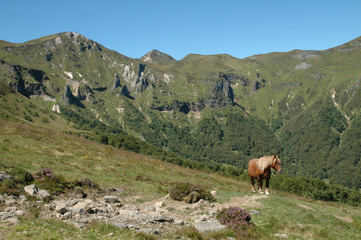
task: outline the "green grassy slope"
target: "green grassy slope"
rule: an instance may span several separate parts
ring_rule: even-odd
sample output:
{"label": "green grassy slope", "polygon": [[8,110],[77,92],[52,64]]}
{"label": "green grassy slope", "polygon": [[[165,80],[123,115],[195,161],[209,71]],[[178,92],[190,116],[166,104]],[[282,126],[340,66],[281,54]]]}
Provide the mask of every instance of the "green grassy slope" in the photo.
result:
{"label": "green grassy slope", "polygon": [[[71,180],[87,177],[96,182],[103,188],[109,186],[124,189],[123,197],[137,196],[138,201],[151,201],[165,195],[169,190],[174,182],[188,182],[201,185],[208,189],[217,191],[217,201],[223,203],[230,201],[232,197],[250,195],[250,184],[233,178],[226,178],[219,175],[201,172],[163,162],[163,161],[120,150],[110,146],[100,144],[74,135],[70,135],[53,129],[25,122],[0,121],[0,169],[6,170],[10,167],[20,167],[30,172],[34,172],[45,167],[53,169],[56,174],[63,175],[66,179]],[[259,200],[263,205],[253,208],[260,211],[261,215],[252,216],[252,221],[255,226],[251,234],[255,239],[274,239],[274,234],[285,234],[292,239],[356,239],[361,236],[360,227],[360,209],[346,205],[301,199],[273,191],[269,198]],[[36,235],[39,239],[54,238],[82,239],[99,238],[110,239],[110,233],[123,239],[158,239],[158,237],[141,235],[107,226],[98,223],[81,230],[56,220],[44,220],[25,217],[16,226],[8,227],[0,224],[0,232],[10,239],[33,239]],[[218,238],[233,236],[230,231],[217,234]],[[207,239],[216,236],[209,233],[200,235],[201,239]],[[187,235],[189,230],[184,229],[182,233]],[[148,181],[139,181],[139,176]],[[167,238],[172,240],[172,235]],[[247,210],[253,209],[247,206]],[[193,239],[197,238],[189,236]]]}

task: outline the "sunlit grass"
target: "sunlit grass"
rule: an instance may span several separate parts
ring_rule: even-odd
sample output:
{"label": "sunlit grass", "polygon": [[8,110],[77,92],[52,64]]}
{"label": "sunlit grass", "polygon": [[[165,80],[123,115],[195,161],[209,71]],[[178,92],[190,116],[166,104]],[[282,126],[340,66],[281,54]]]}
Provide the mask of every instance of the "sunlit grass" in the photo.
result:
{"label": "sunlit grass", "polygon": [[[209,190],[217,190],[216,200],[220,203],[225,203],[236,197],[249,195],[250,183],[224,177],[217,174],[206,173],[178,166],[155,159],[94,142],[80,137],[22,123],[0,122],[0,170],[9,167],[20,167],[32,173],[42,168],[51,168],[56,174],[63,175],[68,181],[86,177],[98,183],[103,188],[111,186],[123,189],[123,196],[137,196],[135,203],[141,203],[165,196],[175,182],[188,182],[200,185]],[[356,239],[361,236],[360,219],[361,212],[359,208],[341,204],[306,200],[273,191],[270,196],[259,200],[263,205],[254,208],[246,207],[248,211],[252,209],[260,211],[261,215],[252,215],[252,221],[255,225],[250,236],[256,236],[262,239],[274,239],[275,234],[287,234],[289,239]],[[98,223],[90,226],[83,230],[78,229],[61,221],[34,219],[34,214],[21,219],[19,224],[11,228],[0,225],[0,231],[7,235],[9,239],[40,239],[145,239],[162,238],[155,236],[150,236],[129,231],[118,230],[113,227]],[[220,238],[235,235],[228,229],[220,233],[196,233],[193,228],[189,228],[187,234],[195,239],[203,239]],[[166,239],[177,239],[168,235]]]}

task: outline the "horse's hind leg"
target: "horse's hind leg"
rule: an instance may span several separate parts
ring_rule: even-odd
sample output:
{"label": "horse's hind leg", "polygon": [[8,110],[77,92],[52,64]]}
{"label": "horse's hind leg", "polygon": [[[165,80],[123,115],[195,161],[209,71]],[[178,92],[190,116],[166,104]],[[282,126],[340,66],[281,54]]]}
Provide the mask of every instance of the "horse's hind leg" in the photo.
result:
{"label": "horse's hind leg", "polygon": [[252,186],[252,192],[255,193],[256,191],[254,185],[254,178],[252,177],[250,177],[251,182]]}
{"label": "horse's hind leg", "polygon": [[265,194],[269,195],[269,180],[271,179],[267,178],[266,181],[266,189]]}
{"label": "horse's hind leg", "polygon": [[263,194],[264,193],[262,189],[262,178],[260,177],[257,178],[258,182],[258,192]]}

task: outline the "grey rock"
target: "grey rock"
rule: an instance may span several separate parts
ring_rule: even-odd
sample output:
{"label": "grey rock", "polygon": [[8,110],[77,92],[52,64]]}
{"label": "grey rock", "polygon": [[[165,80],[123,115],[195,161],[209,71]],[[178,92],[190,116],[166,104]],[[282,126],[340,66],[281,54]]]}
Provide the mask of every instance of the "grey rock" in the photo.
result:
{"label": "grey rock", "polygon": [[179,219],[175,219],[173,222],[173,224],[178,225],[185,225],[184,221]]}
{"label": "grey rock", "polygon": [[260,215],[261,213],[259,211],[251,209],[249,212],[251,215]]}
{"label": "grey rock", "polygon": [[156,202],[154,205],[157,207],[164,207],[165,205],[164,201],[159,201],[160,202]]}
{"label": "grey rock", "polygon": [[205,214],[203,214],[200,218],[199,220],[203,221],[207,221],[209,218],[209,216]]}
{"label": "grey rock", "polygon": [[199,201],[195,203],[192,207],[194,208],[209,207],[211,206],[210,202],[207,201],[203,199],[200,199]]}
{"label": "grey rock", "polygon": [[0,212],[0,220],[2,220],[2,221],[7,219],[10,218],[15,217],[16,213],[15,215],[15,212]]}
{"label": "grey rock", "polygon": [[32,184],[33,185],[28,185],[24,187],[24,191],[28,194],[32,196],[37,194],[39,190],[36,185]]}
{"label": "grey rock", "polygon": [[21,210],[17,210],[16,212],[15,210],[15,215],[18,216],[24,216],[25,214],[25,212]]}
{"label": "grey rock", "polygon": [[118,211],[119,215],[126,217],[131,218],[139,214],[139,211],[135,210],[120,210]]}
{"label": "grey rock", "polygon": [[93,201],[89,199],[84,199],[86,200],[79,201],[74,205],[69,208],[74,209],[79,208],[84,210],[85,211],[86,211],[91,208],[93,207]]}
{"label": "grey rock", "polygon": [[63,214],[69,210],[67,206],[64,202],[58,202],[57,204],[56,202],[55,211],[58,213]]}
{"label": "grey rock", "polygon": [[64,220],[70,219],[72,216],[71,212],[65,212],[64,214],[58,213],[57,216],[59,219]]}
{"label": "grey rock", "polygon": [[155,212],[156,211],[156,207],[154,206],[149,206],[145,208],[146,211],[151,212]]}
{"label": "grey rock", "polygon": [[4,181],[5,180],[13,178],[13,176],[9,175],[8,175],[4,172],[1,171],[0,174],[0,182]]}
{"label": "grey rock", "polygon": [[117,228],[122,229],[127,229],[130,227],[124,223],[120,222],[111,222],[108,224],[110,224],[117,227]]}
{"label": "grey rock", "polygon": [[210,231],[210,232],[223,230],[224,228],[225,230],[226,226],[221,224],[218,220],[209,220],[207,221],[203,221],[195,223],[194,224],[195,228],[200,232],[206,232]]}
{"label": "grey rock", "polygon": [[52,196],[45,190],[41,190],[43,189],[39,190],[37,196],[38,194],[38,197],[42,199],[49,198]]}
{"label": "grey rock", "polygon": [[175,209],[170,206],[166,206],[165,209],[165,210],[169,211],[173,211]]}
{"label": "grey rock", "polygon": [[110,203],[114,203],[119,202],[119,200],[117,196],[104,196],[103,198],[105,202]]}
{"label": "grey rock", "polygon": [[55,202],[50,202],[52,203],[46,204],[44,205],[44,209],[53,211],[54,209],[55,211],[55,206],[56,206]]}
{"label": "grey rock", "polygon": [[217,214],[218,210],[217,209],[213,209],[209,211],[208,214],[212,217],[213,217]]}
{"label": "grey rock", "polygon": [[17,224],[18,223],[18,219],[15,217],[10,217],[12,218],[8,218],[4,221],[7,222],[14,224]]}
{"label": "grey rock", "polygon": [[73,215],[77,214],[81,215],[85,215],[86,213],[86,211],[84,209],[80,208],[73,208],[70,210]]}
{"label": "grey rock", "polygon": [[19,202],[21,203],[25,201],[26,200],[26,196],[22,195],[20,195],[19,198]]}
{"label": "grey rock", "polygon": [[19,209],[15,206],[11,206],[13,207],[7,207],[3,210],[6,212],[13,212],[18,210]]}
{"label": "grey rock", "polygon": [[73,199],[68,202],[68,206],[73,206],[79,202],[81,200],[79,199]]}
{"label": "grey rock", "polygon": [[66,212],[63,214],[63,218],[61,219],[70,219],[72,217],[72,213],[70,212]]}
{"label": "grey rock", "polygon": [[24,187],[24,191],[29,195],[31,196],[35,196],[39,199],[51,198],[51,195],[45,190],[39,189],[36,185],[32,184],[33,185],[28,185]]}
{"label": "grey rock", "polygon": [[159,230],[155,230],[150,228],[142,228],[138,230],[143,233],[148,234],[160,235],[160,234]]}
{"label": "grey rock", "polygon": [[10,198],[6,200],[5,201],[5,205],[12,205],[17,203],[18,202],[14,199]]}

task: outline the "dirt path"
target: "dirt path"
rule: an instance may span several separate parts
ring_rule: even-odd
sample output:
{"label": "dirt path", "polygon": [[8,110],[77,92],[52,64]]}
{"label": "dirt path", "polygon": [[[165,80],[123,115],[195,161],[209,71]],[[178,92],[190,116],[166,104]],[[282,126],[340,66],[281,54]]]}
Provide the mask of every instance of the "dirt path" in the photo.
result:
{"label": "dirt path", "polygon": [[230,201],[225,203],[219,204],[219,208],[226,208],[231,206],[242,207],[247,207],[258,208],[262,206],[262,205],[263,204],[258,201],[259,199],[268,198],[268,195],[258,195],[254,194],[254,195],[245,196],[241,197],[235,197],[231,199],[230,200]]}

